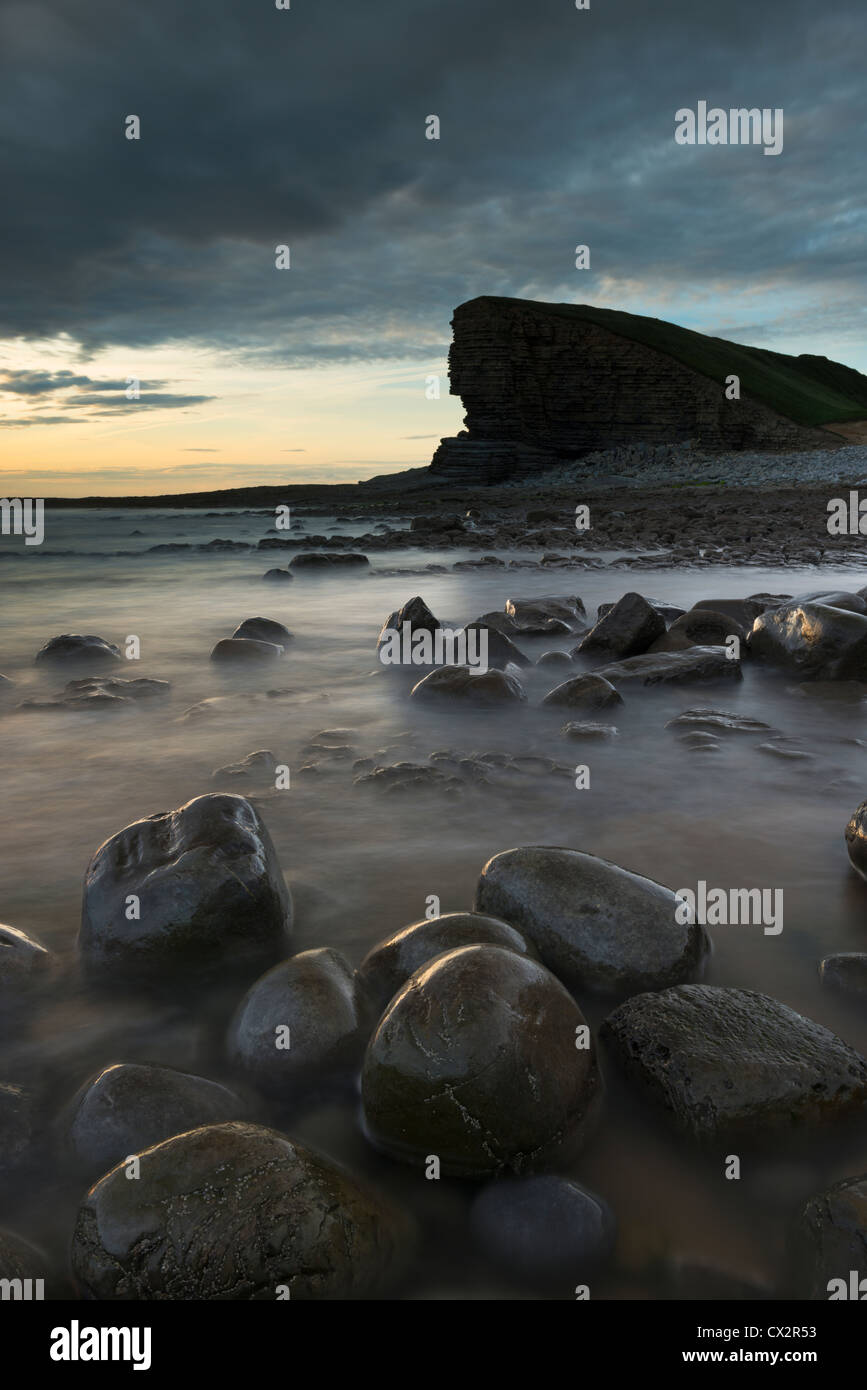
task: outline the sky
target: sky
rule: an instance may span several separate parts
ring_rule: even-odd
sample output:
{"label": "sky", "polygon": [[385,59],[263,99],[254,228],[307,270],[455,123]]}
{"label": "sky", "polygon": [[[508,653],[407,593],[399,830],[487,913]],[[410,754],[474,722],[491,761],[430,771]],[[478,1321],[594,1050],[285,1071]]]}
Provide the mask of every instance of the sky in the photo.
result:
{"label": "sky", "polygon": [[[427,464],[440,438],[462,428],[462,403],[448,394],[447,357],[453,308],[481,293],[599,305],[670,319],[695,329],[785,352],[821,353],[866,371],[864,270],[866,113],[864,0],[591,0],[586,10],[564,0],[294,0],[286,10],[267,0],[0,0],[0,490],[9,497],[156,494],[269,483],[349,481]],[[759,145],[679,145],[674,113],[698,104],[784,110],[784,150],[769,157]],[[590,268],[575,268],[577,245],[590,246]],[[289,247],[288,268],[277,268],[279,247]],[[427,139],[432,114],[439,119],[439,139]],[[140,139],[126,138],[137,115]]]}

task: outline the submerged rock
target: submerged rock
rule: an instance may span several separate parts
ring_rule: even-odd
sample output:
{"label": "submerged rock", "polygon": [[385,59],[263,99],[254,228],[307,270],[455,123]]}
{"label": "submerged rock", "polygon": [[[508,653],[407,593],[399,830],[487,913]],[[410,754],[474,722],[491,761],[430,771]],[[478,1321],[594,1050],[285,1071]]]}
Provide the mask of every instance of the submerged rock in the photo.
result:
{"label": "submerged rock", "polygon": [[260,617],[255,617],[244,620],[234,631],[230,640],[248,638],[267,643],[284,646],[291,639],[293,634],[280,622]]}
{"label": "submerged rock", "polygon": [[825,985],[840,989],[856,995],[867,996],[867,953],[839,953],[827,956],[820,962],[819,971],[821,982]]}
{"label": "submerged rock", "polygon": [[177,972],[262,967],[287,952],[292,902],[269,835],[256,810],[240,796],[208,793],[173,811],[158,813],[127,827],[100,846],[86,870],[79,948],[86,969],[101,972],[127,969],[151,973],[171,981]]}
{"label": "submerged rock", "polygon": [[863,1109],[867,1098],[867,1061],[832,1032],[768,996],[752,991],[692,984],[633,997],[615,1009],[603,1024],[603,1034],[626,1073],[686,1131],[697,1139],[713,1140],[724,1135],[751,1135],[814,1128]]}
{"label": "submerged rock", "polygon": [[867,1173],[841,1181],[810,1199],[802,1209],[793,1232],[793,1253],[800,1284],[800,1296],[818,1300],[865,1299],[867,1285],[860,1284],[867,1276]]}
{"label": "submerged rock", "polygon": [[574,850],[554,847],[521,847],[497,854],[483,868],[476,892],[475,908],[509,920],[534,943],[544,963],[569,986],[610,994],[623,994],[660,988],[696,977],[710,945],[701,925],[676,921],[678,899],[670,889],[600,858]]}
{"label": "submerged rock", "polygon": [[364,554],[349,552],[304,552],[295,556],[290,563],[290,569],[311,569],[359,567],[368,567],[370,563],[369,558]]}
{"label": "submerged rock", "polygon": [[508,673],[494,669],[481,672],[469,666],[461,665],[447,665],[432,671],[414,686],[411,692],[411,698],[420,699],[454,697],[468,700],[476,704],[485,705],[526,700],[526,695],[519,680]]}
{"label": "submerged rock", "polygon": [[91,665],[106,664],[122,660],[119,648],[96,635],[63,634],[52,638],[40,649],[35,658],[37,664],[74,664],[78,663]]}
{"label": "submerged rock", "polygon": [[492,1260],[518,1274],[541,1280],[577,1279],[599,1266],[612,1253],[616,1236],[616,1222],[607,1203],[572,1179],[553,1175],[538,1175],[521,1178],[505,1178],[485,1186],[472,1204],[469,1227],[476,1241]]}
{"label": "submerged rock", "polygon": [[94,1175],[105,1173],[129,1155],[175,1135],[201,1126],[240,1118],[245,1108],[239,1097],[225,1087],[208,1079],[160,1066],[113,1063],[83,1085],[69,1106],[67,1138],[74,1156]]}
{"label": "submerged rock", "polygon": [[381,941],[369,951],[359,968],[359,976],[373,1003],[381,1012],[414,972],[440,954],[466,945],[478,943],[498,945],[535,958],[535,951],[521,933],[504,921],[477,912],[450,912],[433,919],[422,919],[398,931]]}
{"label": "submerged rock", "polygon": [[228,663],[259,663],[277,658],[284,654],[283,646],[269,641],[247,638],[230,638],[219,641],[212,650],[210,659],[215,662]]}
{"label": "submerged rock", "polygon": [[19,1085],[9,1082],[0,1082],[0,1173],[14,1169],[21,1164],[29,1152],[33,1135],[33,1101],[29,1092]]}
{"label": "submerged rock", "polygon": [[410,1229],[403,1217],[344,1170],[271,1129],[236,1122],[202,1127],[169,1139],[141,1154],[141,1177],[130,1182],[123,1166],[115,1168],[90,1190],[79,1209],[70,1251],[73,1274],[83,1297],[99,1300],[290,1300],[367,1298],[377,1295],[400,1270]]}
{"label": "submerged rock", "polygon": [[580,675],[562,683],[550,691],[543,699],[542,704],[590,710],[599,710],[622,704],[622,697],[610,681],[595,672]]}
{"label": "submerged rock", "polygon": [[761,721],[740,713],[700,707],[686,709],[666,724],[666,728],[706,730],[722,733],[737,732],[764,734],[771,732],[771,726]]}
{"label": "submerged rock", "polygon": [[278,765],[277,760],[271,750],[256,750],[234,763],[228,764],[215,770],[212,774],[212,781],[234,780],[241,780],[273,783],[275,771]]}
{"label": "submerged rock", "polygon": [[369,1033],[370,1009],[357,975],[342,955],[329,947],[305,951],[275,965],[252,985],[236,1011],[228,1031],[227,1050],[232,1065],[255,1087],[290,1102],[313,1084],[348,1077],[358,1064]]}
{"label": "submerged rock", "polygon": [[661,614],[638,593],[629,592],[615,603],[586,635],[574,650],[576,655],[600,654],[610,657],[629,657],[646,652],[653,642],[665,633],[665,621]]}
{"label": "submerged rock", "polygon": [[171,690],[170,682],[148,678],[128,679],[116,677],[91,677],[68,682],[61,693],[51,700],[29,700],[21,702],[18,708],[32,710],[57,709],[73,709],[90,710],[104,708],[126,708],[167,698]]}
{"label": "submerged rock", "polygon": [[586,1021],[568,992],[541,964],[499,946],[475,944],[439,956],[415,972],[391,1002],[368,1046],[361,1079],[366,1128],[373,1143],[392,1157],[423,1169],[431,1154],[438,1157],[443,1174],[476,1178],[506,1170],[522,1172],[571,1160],[587,1136],[602,1091],[593,1046],[577,1048],[576,1037]]}
{"label": "submerged rock", "polygon": [[560,731],[563,736],[573,740],[588,740],[601,741],[610,740],[618,736],[618,731],[616,726],[586,721],[570,721],[563,725]]}
{"label": "submerged rock", "polygon": [[543,635],[559,631],[569,634],[574,632],[585,625],[586,614],[585,605],[578,596],[560,596],[546,595],[535,598],[521,599],[507,599],[504,612],[514,623],[516,629],[528,635],[536,634]]}
{"label": "submerged rock", "polygon": [[697,646],[683,652],[652,653],[636,656],[599,669],[594,673],[608,680],[616,687],[632,684],[646,686],[742,679],[740,659],[727,656],[727,649],[720,646]]}
{"label": "submerged rock", "polygon": [[294,577],[290,570],[277,567],[273,567],[265,572],[263,578],[266,582],[283,583],[294,581]]}
{"label": "submerged rock", "polygon": [[44,978],[52,966],[54,959],[52,953],[33,937],[11,926],[0,924],[0,995],[13,999],[20,990]]}

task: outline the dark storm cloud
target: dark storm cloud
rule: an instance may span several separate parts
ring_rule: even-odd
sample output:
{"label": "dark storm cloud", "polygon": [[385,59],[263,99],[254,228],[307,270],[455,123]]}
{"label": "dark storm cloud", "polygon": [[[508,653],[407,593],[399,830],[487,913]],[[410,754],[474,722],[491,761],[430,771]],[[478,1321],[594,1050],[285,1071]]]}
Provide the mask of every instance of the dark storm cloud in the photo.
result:
{"label": "dark storm cloud", "polygon": [[[290,365],[443,354],[452,307],[480,293],[598,300],[608,280],[645,293],[724,296],[776,284],[780,314],[759,310],[768,333],[786,331],[787,300],[812,292],[830,332],[845,336],[859,331],[865,209],[858,182],[867,104],[862,74],[863,0],[739,0],[700,5],[693,0],[598,0],[584,13],[565,0],[325,0],[286,11],[236,0],[158,0],[118,6],[105,0],[16,2],[0,4],[0,177],[6,211],[0,229],[0,335],[42,337],[64,332],[90,350],[112,342],[134,348],[185,339]],[[673,139],[675,110],[701,100],[722,106],[783,107],[786,121],[784,154],[770,159],[757,148],[678,148]],[[292,248],[292,270],[274,269],[274,247],[285,242]],[[440,141],[424,140],[424,119],[435,112],[443,122]],[[591,272],[573,269],[577,243],[591,245]],[[142,118],[141,141],[123,138],[127,114]]]}

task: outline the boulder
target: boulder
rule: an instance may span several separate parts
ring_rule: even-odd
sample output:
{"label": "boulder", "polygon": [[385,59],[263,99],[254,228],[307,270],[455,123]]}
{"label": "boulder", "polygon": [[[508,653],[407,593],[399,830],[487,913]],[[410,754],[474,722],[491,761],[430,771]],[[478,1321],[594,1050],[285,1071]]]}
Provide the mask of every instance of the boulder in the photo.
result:
{"label": "boulder", "polygon": [[827,591],[818,590],[796,595],[792,601],[796,603],[815,602],[828,606],[863,614],[867,613],[867,599],[861,594],[848,591]]}
{"label": "boulder", "polygon": [[477,912],[451,912],[434,918],[417,921],[385,938],[370,950],[359,968],[359,975],[369,996],[380,1013],[415,971],[442,953],[470,944],[479,943],[498,945],[535,958],[535,950],[517,930],[504,921]]}
{"label": "boulder", "polygon": [[439,1159],[443,1175],[481,1177],[505,1171],[523,1172],[570,1161],[580,1148],[596,1115],[602,1089],[593,1046],[578,1048],[575,1042],[586,1021],[566,989],[539,963],[500,946],[477,944],[446,952],[416,971],[392,1000],[368,1046],[361,1080],[366,1130],[373,1143],[391,1157],[423,1169],[433,1154]]}
{"label": "boulder", "polygon": [[215,662],[238,664],[260,663],[278,658],[284,654],[284,646],[267,641],[247,638],[231,638],[219,641],[211,652],[211,660]]}
{"label": "boulder", "polygon": [[818,1127],[863,1110],[867,1097],[867,1061],[832,1032],[767,995],[741,989],[692,984],[630,998],[605,1019],[603,1035],[628,1076],[684,1130],[696,1139],[714,1141],[725,1136],[748,1138]]}
{"label": "boulder", "polygon": [[763,613],[756,619],[748,639],[749,651],[760,659],[804,675],[823,675],[833,679],[859,679],[867,677],[867,616],[816,602],[795,603]]}
{"label": "boulder", "polygon": [[423,631],[432,634],[441,629],[441,624],[420,596],[415,596],[389,615],[382,627],[377,644],[378,653],[388,640],[388,634],[399,633],[403,637],[404,623],[409,623],[410,641],[416,632]]}
{"label": "boulder", "polygon": [[228,1031],[227,1050],[231,1064],[244,1079],[261,1091],[291,1102],[316,1083],[348,1078],[359,1062],[369,1033],[370,1008],[355,972],[341,954],[329,947],[305,951],[275,965],[252,985],[235,1012]]}
{"label": "boulder", "polygon": [[238,1096],[217,1082],[162,1066],[116,1063],[103,1069],[83,1085],[70,1104],[66,1121],[67,1142],[74,1156],[93,1176],[104,1174],[129,1155],[185,1131],[201,1126],[240,1118],[245,1108]]}
{"label": "boulder", "polygon": [[610,681],[595,673],[586,673],[568,680],[555,687],[543,699],[542,704],[587,710],[599,710],[622,704],[622,697]]}
{"label": "boulder", "polygon": [[71,1268],[82,1297],[102,1301],[254,1301],[370,1298],[382,1293],[402,1266],[410,1226],[403,1217],[343,1169],[271,1129],[233,1122],[202,1127],[170,1138],[140,1154],[141,1176],[130,1182],[123,1166],[116,1167],[90,1190],[79,1208],[71,1245]]}
{"label": "boulder", "polygon": [[561,727],[560,733],[565,737],[576,740],[608,741],[618,736],[617,726],[586,721],[569,721]]}
{"label": "boulder", "polygon": [[476,891],[475,909],[506,919],[533,942],[543,962],[570,987],[615,995],[660,988],[693,978],[700,972],[710,944],[702,927],[696,923],[680,924],[676,919],[678,900],[672,890],[605,860],[575,850],[553,847],[519,847],[495,855],[483,868]]}
{"label": "boulder", "polygon": [[862,997],[867,996],[867,953],[853,953],[832,954],[822,959],[819,965],[819,976],[823,984]]}
{"label": "boulder", "polygon": [[602,677],[618,688],[634,684],[645,686],[668,684],[702,683],[742,679],[741,662],[737,657],[728,657],[726,648],[718,646],[695,646],[686,651],[643,654],[598,669],[593,673]]}
{"label": "boulder", "polygon": [[509,664],[519,668],[527,668],[534,664],[507,635],[478,621],[466,625],[464,632],[478,631],[485,634],[485,638],[474,639],[479,643],[478,652],[483,655],[486,647],[487,667],[504,671]]}
{"label": "boulder", "polygon": [[738,627],[745,632],[750,631],[756,618],[769,607],[777,606],[772,603],[768,604],[760,598],[737,599],[721,598],[702,600],[693,605],[692,613],[708,610],[732,618]]}
{"label": "boulder", "polygon": [[240,780],[260,783],[273,783],[278,762],[271,750],[257,750],[234,762],[214,770],[211,779],[215,781]]}
{"label": "boulder", "polygon": [[504,1178],[483,1187],[470,1208],[470,1230],[479,1247],[500,1267],[541,1282],[575,1280],[594,1270],[612,1254],[616,1236],[616,1219],[605,1201],[569,1178],[546,1174],[517,1178]]}
{"label": "boulder", "polygon": [[733,635],[743,642],[746,636],[745,629],[730,616],[710,610],[697,609],[677,619],[668,630],[651,645],[650,652],[684,651],[695,646],[724,646]]}
{"label": "boulder", "polygon": [[526,700],[526,695],[520,681],[510,674],[496,669],[484,671],[461,665],[446,665],[430,672],[412,688],[411,699],[433,699],[445,697],[461,698],[478,705],[487,705]]}
{"label": "boulder", "polygon": [[106,664],[122,660],[122,656],[118,647],[95,635],[63,634],[52,638],[40,649],[35,658],[37,664],[95,665]]}
{"label": "boulder", "polygon": [[291,639],[293,634],[280,622],[260,617],[245,619],[236,629],[229,640],[242,639],[251,639],[267,643],[284,646]]}
{"label": "boulder", "polygon": [[572,632],[585,625],[586,611],[583,601],[577,596],[560,596],[547,595],[526,599],[507,599],[505,606],[505,614],[512,619],[518,629],[529,634],[535,629],[542,634],[551,630],[546,624],[552,621],[563,625],[562,631]]}
{"label": "boulder", "polygon": [[[86,871],[79,947],[86,970],[97,973],[124,970],[154,974],[169,981],[179,972],[260,969],[288,952],[292,902],[269,835],[254,807],[240,796],[208,793],[173,811],[158,813],[124,828],[98,848]],[[138,900],[139,917],[130,919],[131,897]]]}
{"label": "boulder", "polygon": [[284,583],[293,581],[294,577],[290,570],[277,567],[273,567],[264,573],[263,578],[265,581],[277,583]]}
{"label": "boulder", "polygon": [[665,621],[661,614],[638,593],[629,592],[616,602],[613,606],[584,637],[575,649],[574,654],[626,658],[646,652],[653,642],[666,632]]}
{"label": "boulder", "polygon": [[817,1300],[866,1299],[867,1283],[862,1286],[861,1281],[867,1279],[867,1173],[845,1179],[811,1198],[802,1209],[794,1227],[792,1244],[800,1296]]}

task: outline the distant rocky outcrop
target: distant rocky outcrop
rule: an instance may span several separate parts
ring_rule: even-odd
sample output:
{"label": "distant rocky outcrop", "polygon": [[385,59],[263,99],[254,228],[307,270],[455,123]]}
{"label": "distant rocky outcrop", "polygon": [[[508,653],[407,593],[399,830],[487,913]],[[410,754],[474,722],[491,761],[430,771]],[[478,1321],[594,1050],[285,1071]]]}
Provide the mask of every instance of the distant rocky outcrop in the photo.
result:
{"label": "distant rocky outcrop", "polygon": [[[466,431],[441,441],[429,471],[451,482],[492,482],[546,469],[596,450],[630,446],[693,442],[704,449],[778,449],[832,447],[843,439],[818,426],[867,412],[867,377],[822,358],[786,356],[710,338],[666,322],[588,306],[548,304],[483,295],[456,308],[449,360],[450,392],[463,398]],[[730,374],[739,376],[740,399],[726,399],[725,380]]]}

